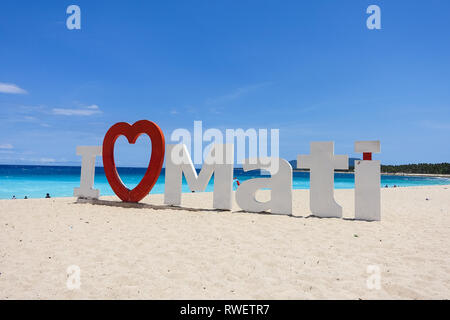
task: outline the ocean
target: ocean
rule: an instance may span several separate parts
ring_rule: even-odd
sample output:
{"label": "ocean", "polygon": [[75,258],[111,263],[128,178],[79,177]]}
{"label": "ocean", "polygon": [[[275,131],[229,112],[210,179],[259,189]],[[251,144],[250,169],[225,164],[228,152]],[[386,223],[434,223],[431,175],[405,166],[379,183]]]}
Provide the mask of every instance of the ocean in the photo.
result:
{"label": "ocean", "polygon": [[[29,198],[44,198],[47,192],[53,197],[69,197],[73,196],[73,189],[79,186],[80,182],[80,174],[81,168],[76,166],[46,166],[0,165],[0,199],[11,199],[14,195],[18,200],[26,196]],[[450,179],[446,178],[406,176],[400,176],[382,175],[381,180],[381,187],[387,186],[392,187],[395,185],[400,187],[413,186],[440,185],[450,185]],[[122,180],[128,188],[132,188],[138,184],[147,169],[144,168],[117,168]],[[96,172],[94,187],[100,190],[100,195],[114,195],[114,194],[107,181],[102,167],[97,167]],[[354,188],[354,175],[347,173],[335,173],[335,189],[349,189]],[[309,189],[309,172],[293,172],[293,189]],[[241,182],[253,178],[262,177],[259,171],[245,172],[241,169],[235,168],[234,176]],[[159,194],[164,193],[164,185],[165,171],[163,169],[157,182],[151,192],[151,194]],[[190,192],[190,191],[183,177],[183,184],[182,188],[183,192]],[[206,191],[213,191],[213,178],[207,186]],[[234,182],[234,190],[238,186]]]}

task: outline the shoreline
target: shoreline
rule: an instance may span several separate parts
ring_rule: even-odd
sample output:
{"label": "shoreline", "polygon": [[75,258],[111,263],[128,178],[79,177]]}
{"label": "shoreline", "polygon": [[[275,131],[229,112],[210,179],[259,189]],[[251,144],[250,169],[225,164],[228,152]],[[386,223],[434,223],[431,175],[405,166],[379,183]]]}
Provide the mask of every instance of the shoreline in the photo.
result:
{"label": "shoreline", "polygon": [[[8,198],[0,198],[0,202],[3,201],[16,201],[41,200],[64,199],[69,199],[82,200],[79,202],[86,202],[86,203],[98,201],[100,202],[105,199],[110,199],[118,196],[115,195],[100,195],[99,199],[95,199],[79,198],[75,197],[73,196],[67,196],[57,197],[57,196],[49,198],[42,197],[38,198],[31,197],[27,199],[19,198],[14,199]],[[444,187],[446,190],[450,185],[450,181],[449,184],[425,185],[401,186],[391,187],[387,188],[383,186],[379,186],[381,190],[386,189],[409,188],[417,188],[440,187]],[[145,198],[156,196],[164,196],[164,193],[149,193]],[[338,190],[354,190],[354,186],[353,188],[334,188],[334,193]],[[196,192],[196,194],[213,194],[213,191],[204,191],[202,192]],[[292,189],[293,192],[298,191],[308,191],[311,189]],[[182,195],[193,194],[192,192],[182,192]],[[233,193],[237,192],[233,189]]]}
{"label": "shoreline", "polygon": [[385,175],[402,176],[410,176],[435,177],[450,178],[450,174],[431,174],[413,173],[381,173],[381,175]]}
{"label": "shoreline", "polygon": [[[400,176],[404,176],[421,177],[419,176],[426,177],[435,177],[450,178],[450,174],[435,174],[415,173],[395,173],[381,172],[381,175]],[[340,171],[336,170],[335,173],[354,174],[354,171],[350,172],[351,171]],[[309,170],[293,169],[293,172],[309,172]]]}

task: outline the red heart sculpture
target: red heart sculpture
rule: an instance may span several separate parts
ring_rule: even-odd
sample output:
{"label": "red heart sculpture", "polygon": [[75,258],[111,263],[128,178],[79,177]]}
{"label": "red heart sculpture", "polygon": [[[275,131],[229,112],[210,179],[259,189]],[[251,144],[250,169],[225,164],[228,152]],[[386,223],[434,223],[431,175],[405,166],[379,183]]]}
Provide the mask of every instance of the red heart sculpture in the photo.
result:
{"label": "red heart sculpture", "polygon": [[[165,149],[165,141],[163,133],[159,126],[153,122],[146,120],[141,120],[131,125],[124,122],[117,123],[108,130],[104,138],[102,155],[105,174],[108,181],[115,194],[124,202],[138,202],[146,196],[150,192],[157,180],[161,171],[164,159]],[[134,189],[130,190],[123,184],[118,174],[114,159],[114,145],[119,136],[124,135],[128,140],[133,145],[141,134],[146,134],[150,137],[152,145],[152,152],[149,165],[144,176],[138,185]]]}

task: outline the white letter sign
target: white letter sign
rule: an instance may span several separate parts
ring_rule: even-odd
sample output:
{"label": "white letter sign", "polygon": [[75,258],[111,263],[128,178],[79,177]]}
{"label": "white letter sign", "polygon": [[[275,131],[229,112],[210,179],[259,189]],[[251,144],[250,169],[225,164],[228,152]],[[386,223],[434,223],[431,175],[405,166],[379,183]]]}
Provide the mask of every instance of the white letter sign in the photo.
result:
{"label": "white letter sign", "polygon": [[310,155],[299,155],[297,161],[297,168],[310,169],[310,209],[313,215],[320,217],[331,217],[342,218],[342,207],[337,204],[334,198],[334,169],[348,169],[348,155],[334,155],[334,142],[311,142],[310,149]]}
{"label": "white letter sign", "polygon": [[74,197],[85,198],[98,199],[100,192],[98,189],[93,189],[95,172],[95,158],[102,155],[102,146],[78,146],[76,150],[77,155],[83,156],[82,157],[81,175],[80,182],[80,188],[74,188]]}
{"label": "white letter sign", "polygon": [[[272,213],[292,215],[292,168],[289,162],[280,158],[271,158],[259,159],[245,159],[242,170],[247,171],[259,169],[263,169],[267,171],[271,174],[271,178],[260,178],[252,179],[242,182],[236,192],[236,202],[243,210],[251,212],[262,212],[270,209]],[[256,190],[270,187],[270,200],[266,202],[261,202],[255,199]],[[273,161],[280,163],[278,167],[271,166]]]}
{"label": "white letter sign", "polygon": [[381,219],[380,210],[380,160],[371,160],[371,153],[380,153],[380,141],[357,141],[355,144],[355,152],[362,153],[364,154],[363,159],[355,161],[355,219],[374,221],[378,221]]}
{"label": "white letter sign", "polygon": [[231,144],[215,144],[211,150],[198,176],[185,144],[173,145],[167,145],[166,156],[165,190],[164,203],[170,205],[181,205],[182,174],[184,174],[188,185],[192,191],[204,191],[213,173],[214,173],[213,207],[217,209],[231,210],[232,206],[232,188],[233,180],[234,146]]}

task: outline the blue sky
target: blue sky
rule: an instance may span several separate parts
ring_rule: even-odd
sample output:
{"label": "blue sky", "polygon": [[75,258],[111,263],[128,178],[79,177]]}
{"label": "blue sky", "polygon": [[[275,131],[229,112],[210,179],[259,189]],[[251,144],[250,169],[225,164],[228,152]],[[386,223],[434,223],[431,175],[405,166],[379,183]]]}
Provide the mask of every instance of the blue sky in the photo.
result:
{"label": "blue sky", "polygon": [[[280,128],[280,155],[288,160],[309,152],[310,141],[335,141],[335,153],[353,155],[353,143],[357,140],[382,140],[382,154],[375,156],[386,164],[450,161],[450,30],[450,1],[362,1],[266,1],[195,1],[3,1],[0,5],[0,164],[72,164],[80,162],[74,151],[77,145],[100,145],[107,130],[114,122],[147,119],[157,122],[168,136],[176,128],[193,129],[193,120],[202,120],[205,128]],[[132,148],[122,140],[117,144],[119,165],[141,166],[148,162],[145,139]],[[371,3],[381,7],[382,30],[368,30],[366,9]],[[68,30],[66,9],[71,3],[81,7],[81,30]]]}

